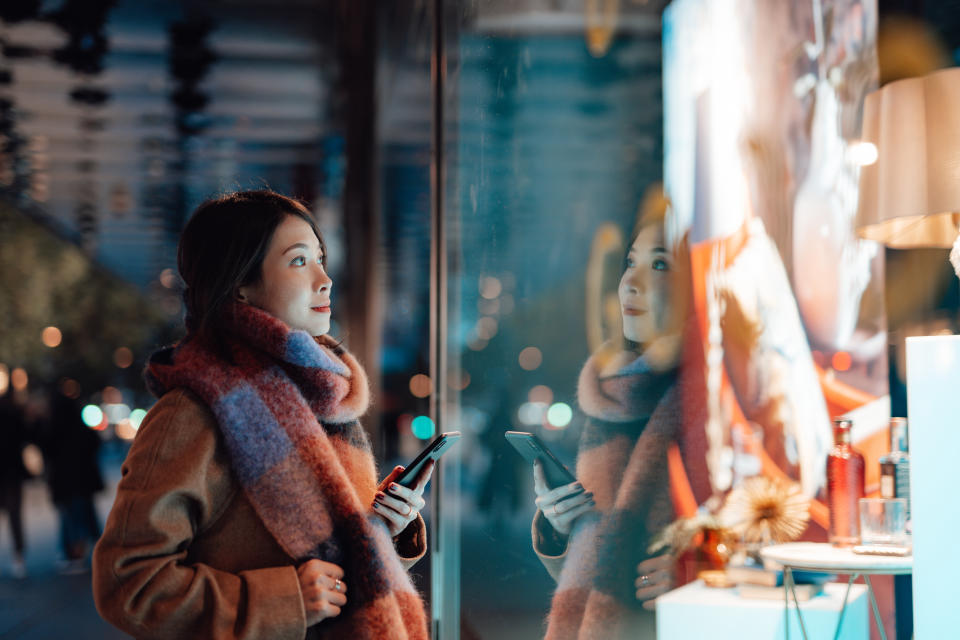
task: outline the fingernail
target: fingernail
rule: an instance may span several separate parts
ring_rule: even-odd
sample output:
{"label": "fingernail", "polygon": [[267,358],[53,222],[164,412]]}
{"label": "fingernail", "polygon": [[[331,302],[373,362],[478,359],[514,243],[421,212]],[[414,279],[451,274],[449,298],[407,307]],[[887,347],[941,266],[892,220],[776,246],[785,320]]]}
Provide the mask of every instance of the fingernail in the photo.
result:
{"label": "fingernail", "polygon": [[399,486],[395,483],[391,483],[389,486],[389,490],[396,492],[399,488]]}
{"label": "fingernail", "polygon": [[379,500],[381,500],[385,498],[385,494],[382,492],[377,492],[376,497]]}
{"label": "fingernail", "polygon": [[372,506],[373,506],[374,509],[380,509],[381,507],[380,503],[376,502],[374,502]]}

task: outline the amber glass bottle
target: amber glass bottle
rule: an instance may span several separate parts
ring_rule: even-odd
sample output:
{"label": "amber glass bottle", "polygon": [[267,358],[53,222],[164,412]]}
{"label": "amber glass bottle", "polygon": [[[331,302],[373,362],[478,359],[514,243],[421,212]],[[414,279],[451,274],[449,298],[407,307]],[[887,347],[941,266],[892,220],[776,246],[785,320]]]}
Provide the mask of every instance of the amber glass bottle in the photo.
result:
{"label": "amber glass bottle", "polygon": [[828,504],[830,510],[829,539],[834,546],[852,546],[859,543],[859,499],[864,497],[865,473],[865,462],[863,456],[851,446],[851,435],[852,421],[843,419],[834,420],[834,435],[835,443],[827,458],[827,482]]}

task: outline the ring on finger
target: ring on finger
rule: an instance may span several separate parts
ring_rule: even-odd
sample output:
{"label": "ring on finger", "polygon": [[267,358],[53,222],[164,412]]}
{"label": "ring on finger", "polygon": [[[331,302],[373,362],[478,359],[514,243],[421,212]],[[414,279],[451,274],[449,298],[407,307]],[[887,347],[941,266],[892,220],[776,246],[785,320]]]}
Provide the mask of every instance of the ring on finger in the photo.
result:
{"label": "ring on finger", "polygon": [[651,579],[649,575],[644,574],[639,577],[639,586],[641,587],[645,587],[649,585],[651,581]]}
{"label": "ring on finger", "polygon": [[334,590],[338,592],[342,591],[342,582],[338,577],[336,580],[335,578]]}

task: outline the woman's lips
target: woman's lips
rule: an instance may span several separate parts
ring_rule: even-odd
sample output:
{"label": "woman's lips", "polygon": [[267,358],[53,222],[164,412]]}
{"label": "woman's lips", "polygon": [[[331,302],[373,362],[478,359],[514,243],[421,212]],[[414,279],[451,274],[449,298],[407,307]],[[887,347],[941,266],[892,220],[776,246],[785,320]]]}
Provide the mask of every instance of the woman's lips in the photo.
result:
{"label": "woman's lips", "polygon": [[330,313],[330,307],[328,306],[314,306],[310,308],[315,312],[322,313]]}
{"label": "woman's lips", "polygon": [[627,316],[638,316],[646,313],[647,311],[640,309],[625,307],[623,309],[623,314]]}

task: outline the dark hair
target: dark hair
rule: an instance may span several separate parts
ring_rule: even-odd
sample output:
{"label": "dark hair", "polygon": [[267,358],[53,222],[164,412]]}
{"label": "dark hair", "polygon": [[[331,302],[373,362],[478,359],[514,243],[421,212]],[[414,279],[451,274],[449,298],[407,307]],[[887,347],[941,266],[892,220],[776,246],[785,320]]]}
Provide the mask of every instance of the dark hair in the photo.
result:
{"label": "dark hair", "polygon": [[178,269],[186,285],[183,295],[186,312],[185,321],[188,339],[197,336],[208,338],[219,344],[218,332],[224,311],[240,286],[257,282],[262,274],[262,264],[275,230],[287,216],[296,216],[308,223],[318,239],[323,253],[323,263],[326,264],[326,250],[322,236],[310,212],[301,202],[269,190],[252,190],[232,193],[203,202],[194,212],[181,234],[178,249]]}

